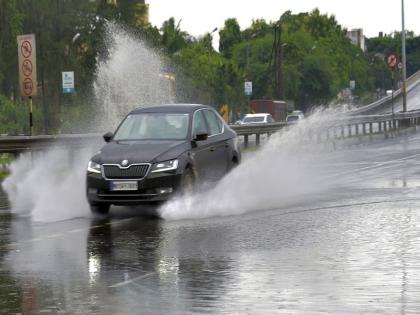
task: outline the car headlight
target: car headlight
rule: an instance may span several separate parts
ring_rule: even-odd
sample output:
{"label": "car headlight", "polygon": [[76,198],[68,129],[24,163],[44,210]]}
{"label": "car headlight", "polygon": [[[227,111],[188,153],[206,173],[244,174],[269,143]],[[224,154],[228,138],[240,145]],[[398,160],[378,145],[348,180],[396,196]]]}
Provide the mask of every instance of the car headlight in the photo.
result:
{"label": "car headlight", "polygon": [[171,160],[157,163],[153,165],[152,172],[152,173],[168,171],[175,170],[178,166],[178,160],[174,159],[176,160]]}
{"label": "car headlight", "polygon": [[88,172],[97,173],[101,174],[101,165],[95,162],[91,161],[88,162],[88,166],[87,168]]}

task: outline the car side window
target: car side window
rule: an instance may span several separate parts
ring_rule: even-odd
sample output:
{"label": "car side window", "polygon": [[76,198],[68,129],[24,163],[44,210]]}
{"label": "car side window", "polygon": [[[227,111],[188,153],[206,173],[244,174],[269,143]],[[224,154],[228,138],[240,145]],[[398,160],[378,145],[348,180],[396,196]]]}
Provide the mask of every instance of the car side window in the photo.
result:
{"label": "car side window", "polygon": [[209,133],[204,116],[202,110],[198,110],[200,111],[196,111],[193,117],[193,133],[192,131],[193,137],[194,137],[200,134],[209,134]]}
{"label": "car side window", "polygon": [[221,120],[213,111],[209,110],[203,110],[205,116],[208,124],[209,125],[210,133],[209,135],[214,135],[222,133],[223,129],[223,123]]}

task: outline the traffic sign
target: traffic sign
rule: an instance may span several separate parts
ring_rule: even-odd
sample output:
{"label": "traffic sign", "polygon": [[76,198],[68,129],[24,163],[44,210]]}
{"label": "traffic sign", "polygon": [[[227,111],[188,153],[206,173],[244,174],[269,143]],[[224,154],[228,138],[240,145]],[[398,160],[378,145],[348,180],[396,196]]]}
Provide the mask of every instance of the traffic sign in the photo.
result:
{"label": "traffic sign", "polygon": [[223,119],[227,122],[229,121],[229,106],[227,104],[223,104],[225,105],[222,105],[219,111],[219,112]]}
{"label": "traffic sign", "polygon": [[252,81],[246,81],[244,84],[244,91],[246,96],[251,96],[252,94]]}
{"label": "traffic sign", "polygon": [[30,57],[32,54],[32,47],[31,43],[27,40],[26,40],[22,42],[21,47],[21,54],[22,54],[24,58],[30,58]]}
{"label": "traffic sign", "polygon": [[23,82],[23,84],[21,88],[23,89],[25,95],[31,95],[33,92],[34,86],[33,81],[29,78],[25,78]]}
{"label": "traffic sign", "polygon": [[29,59],[25,59],[22,64],[22,73],[23,73],[25,77],[30,77],[33,71],[33,67],[32,63]]}
{"label": "traffic sign", "polygon": [[388,67],[393,70],[398,66],[399,62],[399,60],[396,54],[396,53],[391,52],[386,56],[386,60],[385,60]]}
{"label": "traffic sign", "polygon": [[62,72],[62,79],[63,89],[63,93],[73,93],[74,91],[74,72],[72,71],[65,71],[67,72]]}
{"label": "traffic sign", "polygon": [[22,96],[26,96],[31,97],[37,95],[37,82],[36,59],[36,51],[35,34],[29,34],[27,35],[21,35],[17,36],[18,51],[19,67],[19,80],[20,92]]}

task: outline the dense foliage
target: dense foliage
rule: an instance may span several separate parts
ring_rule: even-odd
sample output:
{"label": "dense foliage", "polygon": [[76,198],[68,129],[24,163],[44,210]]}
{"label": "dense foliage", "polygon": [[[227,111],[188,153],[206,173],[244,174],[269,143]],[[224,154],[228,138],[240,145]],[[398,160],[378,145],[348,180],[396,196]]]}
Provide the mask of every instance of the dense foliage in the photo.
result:
{"label": "dense foliage", "polygon": [[[311,12],[294,15],[289,12],[284,13],[278,21],[268,22],[263,19],[255,20],[248,29],[241,30],[235,18],[227,19],[222,29],[218,30],[220,37],[218,53],[212,46],[212,31],[197,39],[182,30],[181,21],[171,18],[159,28],[148,23],[147,16],[147,5],[138,0],[36,0],[0,0],[0,94],[4,95],[0,100],[0,133],[21,133],[26,131],[27,110],[19,96],[18,83],[16,35],[35,33],[37,38],[38,80],[40,85],[39,94],[35,99],[36,132],[40,133],[67,130],[69,126],[84,119],[89,109],[95,72],[98,61],[106,56],[104,37],[104,24],[111,19],[121,24],[167,56],[176,75],[177,97],[179,101],[207,103],[217,107],[223,104],[229,104],[235,113],[247,111],[247,101],[243,89],[244,81],[249,80],[253,82],[253,98],[276,98],[279,94],[294,102],[297,108],[304,110],[312,106],[340,102],[340,92],[349,87],[351,79],[356,82],[354,93],[357,103],[367,102],[379,92],[390,88],[390,75],[382,60],[389,51],[401,51],[400,34],[369,39],[367,53],[350,43],[345,31],[332,16],[322,14],[316,9]],[[420,64],[420,38],[412,35],[407,41],[408,63],[408,74],[418,71]],[[77,95],[63,95],[61,89],[61,71],[75,70]]]}

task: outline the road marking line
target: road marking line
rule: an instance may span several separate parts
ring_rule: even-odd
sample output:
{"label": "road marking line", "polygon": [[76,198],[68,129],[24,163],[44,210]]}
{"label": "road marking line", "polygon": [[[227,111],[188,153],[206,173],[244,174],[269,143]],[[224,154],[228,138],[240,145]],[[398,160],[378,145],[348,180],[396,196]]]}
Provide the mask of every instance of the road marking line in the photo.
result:
{"label": "road marking line", "polygon": [[[361,206],[377,204],[396,203],[414,201],[420,202],[420,198],[408,198],[404,199],[381,200],[366,202],[343,204],[336,204],[317,207],[311,208],[302,208],[285,212],[267,215],[267,217],[281,215],[297,214],[302,213],[320,211],[325,210],[329,210],[337,208],[344,208],[356,206]],[[278,210],[284,210],[284,208],[266,208],[257,211],[264,211],[266,212]],[[251,219],[254,220],[254,218]]]}
{"label": "road marking line", "polygon": [[378,164],[373,165],[364,167],[357,169],[348,170],[343,172],[332,175],[330,176],[332,177],[345,175],[350,174],[355,172],[360,171],[368,170],[376,168],[383,166],[388,166],[393,163],[401,162],[407,160],[420,156],[420,154],[415,154],[406,157],[388,161],[378,163]]}
{"label": "road marking line", "polygon": [[136,281],[150,276],[156,274],[156,272],[150,272],[150,273],[134,278],[121,282],[108,286],[108,287],[113,288],[121,287],[134,282]]}
{"label": "road marking line", "polygon": [[31,243],[36,242],[43,241],[47,239],[61,238],[71,233],[74,233],[87,231],[99,228],[104,227],[107,225],[113,226],[114,225],[119,224],[125,221],[129,221],[134,219],[134,217],[130,218],[122,219],[111,222],[107,222],[103,224],[93,225],[86,228],[82,228],[69,230],[62,233],[57,234],[45,235],[41,237],[33,238],[34,239],[21,240],[2,245],[1,244],[0,249],[8,249],[22,245],[26,243]]}

